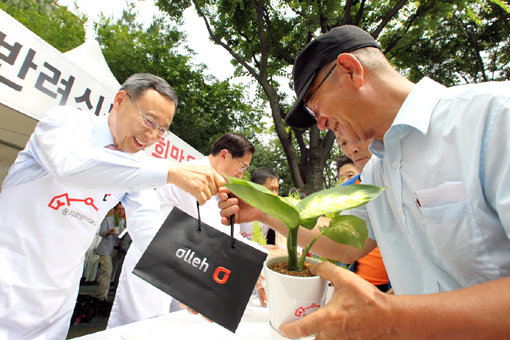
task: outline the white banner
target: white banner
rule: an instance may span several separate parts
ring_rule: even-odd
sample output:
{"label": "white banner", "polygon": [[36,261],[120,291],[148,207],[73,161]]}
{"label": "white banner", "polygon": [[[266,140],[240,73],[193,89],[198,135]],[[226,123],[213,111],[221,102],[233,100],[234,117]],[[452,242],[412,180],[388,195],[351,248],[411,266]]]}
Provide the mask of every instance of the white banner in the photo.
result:
{"label": "white banner", "polygon": [[[72,105],[82,109],[92,111],[97,115],[109,112],[114,96],[118,89],[107,88],[99,81],[101,76],[100,70],[83,70],[70,61],[61,53],[0,9],[0,101],[5,105],[38,120],[51,108],[58,105]],[[99,78],[97,80],[89,73]]]}
{"label": "white banner", "polygon": [[[39,121],[45,115],[48,110],[57,105],[71,105],[81,109],[90,111],[97,115],[106,115],[110,110],[115,96],[120,86],[111,73],[103,57],[99,46],[96,41],[87,42],[64,55],[6,13],[0,9],[0,103],[11,109],[2,113],[5,117],[23,114]],[[171,133],[168,138],[161,140],[156,144],[145,151],[148,155],[180,162],[202,157],[199,152],[175,135]],[[0,135],[0,139],[8,144],[19,145],[18,141],[10,141],[8,135]]]}

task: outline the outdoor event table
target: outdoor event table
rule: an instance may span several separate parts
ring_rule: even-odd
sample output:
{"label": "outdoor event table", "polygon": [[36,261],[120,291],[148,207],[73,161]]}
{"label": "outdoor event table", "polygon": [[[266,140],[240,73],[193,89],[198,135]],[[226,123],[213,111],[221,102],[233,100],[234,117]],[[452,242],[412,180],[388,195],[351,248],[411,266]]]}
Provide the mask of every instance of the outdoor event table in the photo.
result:
{"label": "outdoor event table", "polygon": [[215,323],[210,323],[202,317],[198,315],[193,315],[184,310],[166,314],[150,319],[137,322],[79,337],[73,339],[88,340],[151,340],[192,339],[223,340],[234,339],[257,340],[266,340],[272,338],[269,323],[269,309],[260,306],[257,298],[250,300],[250,301],[235,334]]}

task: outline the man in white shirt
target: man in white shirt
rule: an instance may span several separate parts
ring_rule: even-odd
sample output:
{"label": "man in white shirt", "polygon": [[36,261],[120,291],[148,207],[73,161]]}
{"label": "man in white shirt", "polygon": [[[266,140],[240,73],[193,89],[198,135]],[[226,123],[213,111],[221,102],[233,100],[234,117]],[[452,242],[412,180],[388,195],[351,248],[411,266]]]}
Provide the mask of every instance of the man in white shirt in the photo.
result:
{"label": "man in white shirt", "polygon": [[170,165],[166,160],[150,159],[142,152],[143,148],[153,144],[165,134],[172,121],[177,103],[175,91],[165,80],[149,74],[136,74],[126,80],[114,99],[113,107],[109,115],[98,117],[91,113],[70,107],[58,107],[50,111],[37,125],[25,149],[20,152],[4,181],[0,195],[0,265],[0,339],[65,339],[78,293],[84,255],[107,212],[121,200],[126,209],[129,230],[136,240],[132,245],[143,250],[151,239],[153,223],[159,216],[158,202],[153,188],[172,183],[193,194],[201,204],[216,194],[218,183],[223,179],[210,168],[186,165]]}
{"label": "man in white shirt", "polygon": [[[254,170],[251,174],[250,180],[255,183],[259,184],[265,187],[271,191],[276,195],[280,194],[279,193],[279,177],[273,169],[266,167],[262,167]],[[240,229],[241,235],[251,240],[254,228],[254,222],[249,222],[247,223],[240,223]],[[267,240],[268,233],[270,229],[269,227],[261,223],[257,225],[259,227],[263,237]],[[272,243],[274,245],[274,237]]]}
{"label": "man in white shirt", "polygon": [[[330,129],[355,144],[373,140],[370,147],[373,156],[362,172],[362,183],[388,187],[377,199],[352,212],[367,221],[369,235],[363,250],[340,245],[323,238],[314,245],[314,250],[323,256],[335,258],[348,263],[358,259],[378,245],[396,295],[385,294],[352,273],[325,262],[315,267],[315,272],[334,283],[335,291],[331,300],[326,306],[296,322],[282,325],[279,330],[285,336],[295,338],[315,334],[322,339],[361,338],[422,339],[507,338],[510,330],[510,185],[510,82],[495,82],[447,88],[426,77],[415,85],[399,74],[387,60],[370,34],[357,27],[348,25],[338,27],[315,39],[301,51],[295,61],[293,72],[297,101],[285,120],[293,127],[306,128],[316,124],[321,129]],[[235,213],[240,221],[257,219],[283,232],[281,222],[247,206],[222,192],[219,196],[223,217]],[[313,236],[313,231],[303,230],[300,234],[300,241],[306,244]]]}
{"label": "man in white shirt", "polygon": [[[169,312],[173,298],[132,273],[133,270],[143,253],[139,250],[131,247],[128,251],[122,269],[113,306],[108,323],[108,328],[115,327],[157,316]],[[187,164],[199,165],[214,169],[218,173],[231,177],[241,178],[249,166],[255,149],[254,145],[243,135],[235,133],[228,133],[223,135],[214,142],[208,156],[200,159],[191,161]],[[172,209],[177,207],[191,216],[197,218],[196,198],[175,185],[166,185],[158,189],[161,215],[157,228],[153,230],[155,234]],[[202,221],[220,230],[226,231],[226,227],[222,225],[216,196],[200,207],[200,216]],[[240,237],[238,224],[236,226],[236,233]]]}

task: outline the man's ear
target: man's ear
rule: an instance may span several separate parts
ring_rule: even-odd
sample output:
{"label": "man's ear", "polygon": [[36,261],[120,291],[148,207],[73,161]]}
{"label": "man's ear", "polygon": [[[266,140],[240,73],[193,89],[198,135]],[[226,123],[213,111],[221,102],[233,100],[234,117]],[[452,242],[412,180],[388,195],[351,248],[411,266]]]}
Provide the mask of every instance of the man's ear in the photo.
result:
{"label": "man's ear", "polygon": [[355,87],[359,88],[363,85],[364,81],[364,68],[358,58],[352,54],[348,53],[341,53],[337,58],[337,67],[342,71],[348,74],[353,83]]}
{"label": "man's ear", "polygon": [[122,102],[126,99],[127,99],[127,93],[125,90],[121,90],[117,92],[114,98],[113,107],[113,109],[118,110],[119,107]]}
{"label": "man's ear", "polygon": [[219,156],[223,159],[225,159],[230,152],[226,149],[222,149],[219,153]]}

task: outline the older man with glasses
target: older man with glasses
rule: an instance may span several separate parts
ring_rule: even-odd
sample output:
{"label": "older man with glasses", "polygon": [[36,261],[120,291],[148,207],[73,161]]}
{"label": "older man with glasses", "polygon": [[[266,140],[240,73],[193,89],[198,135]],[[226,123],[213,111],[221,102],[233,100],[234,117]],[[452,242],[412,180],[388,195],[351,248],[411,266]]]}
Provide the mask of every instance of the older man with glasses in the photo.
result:
{"label": "older man with glasses", "polygon": [[98,117],[89,112],[70,107],[58,107],[50,111],[37,125],[25,149],[20,152],[4,181],[0,195],[0,299],[0,339],[65,339],[76,300],[83,266],[84,255],[106,213],[120,201],[125,206],[130,234],[134,237],[134,248],[144,250],[151,239],[154,222],[159,216],[159,205],[154,189],[170,182],[190,193],[202,204],[215,194],[222,179],[212,168],[196,165],[169,165],[167,160],[151,159],[140,151],[154,143],[165,134],[173,119],[177,102],[177,96],[171,86],[161,78],[148,74],[136,74],[127,79],[115,96],[110,115]]}
{"label": "older man with glasses", "polygon": [[[124,262],[114,302],[108,323],[108,328],[115,327],[157,316],[169,312],[172,301],[171,297],[132,273],[135,266],[143,254],[139,249],[129,248]],[[214,142],[208,156],[197,160],[190,161],[189,164],[210,167],[220,174],[232,177],[241,178],[250,165],[251,159],[255,151],[254,145],[243,135],[236,133],[228,133],[223,135]],[[195,197],[175,185],[169,184],[158,189],[161,213],[161,219],[156,225],[154,235],[173,208],[177,207],[191,216],[198,217]],[[230,230],[221,224],[221,218],[217,204],[217,199],[211,199],[200,207],[200,218],[206,223],[226,232]],[[236,231],[240,236],[240,227],[236,224]]]}
{"label": "older man with glasses", "polygon": [[[315,334],[317,339],[476,339],[504,339],[510,335],[510,186],[510,82],[493,82],[446,87],[426,77],[414,84],[393,68],[369,33],[355,26],[346,25],[337,27],[313,40],[299,53],[294,64],[293,73],[297,101],[285,119],[289,125],[298,128],[309,128],[315,125],[321,129],[330,129],[354,145],[369,141],[372,157],[363,170],[363,183],[388,187],[383,194],[365,206],[354,209],[352,213],[366,220],[369,236],[362,250],[319,240],[314,246],[315,253],[349,263],[361,257],[378,245],[396,295],[385,294],[355,275],[329,263],[320,264],[311,270],[334,283],[335,289],[330,302],[315,312],[295,322],[281,325],[279,330],[285,337],[298,338]],[[250,208],[220,192],[223,220],[234,213],[242,223],[245,216],[255,218],[280,230],[285,229],[280,222]],[[304,243],[314,236],[314,231],[304,230],[299,239]]]}

